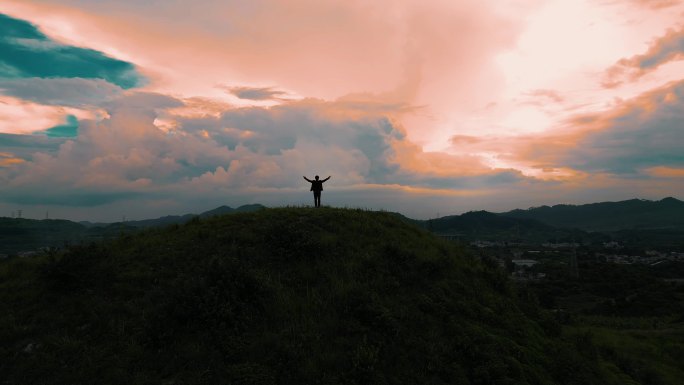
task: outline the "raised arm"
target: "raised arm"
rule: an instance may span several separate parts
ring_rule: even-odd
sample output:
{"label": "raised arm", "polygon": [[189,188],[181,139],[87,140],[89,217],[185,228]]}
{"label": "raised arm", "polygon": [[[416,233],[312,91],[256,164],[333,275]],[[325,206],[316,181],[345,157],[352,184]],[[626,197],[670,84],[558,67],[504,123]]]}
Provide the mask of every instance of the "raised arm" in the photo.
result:
{"label": "raised arm", "polygon": [[305,176],[303,176],[304,179],[309,182],[312,183],[313,181],[309,179]]}
{"label": "raised arm", "polygon": [[331,177],[332,176],[328,176],[328,177],[322,180],[322,182],[324,182],[330,179]]}

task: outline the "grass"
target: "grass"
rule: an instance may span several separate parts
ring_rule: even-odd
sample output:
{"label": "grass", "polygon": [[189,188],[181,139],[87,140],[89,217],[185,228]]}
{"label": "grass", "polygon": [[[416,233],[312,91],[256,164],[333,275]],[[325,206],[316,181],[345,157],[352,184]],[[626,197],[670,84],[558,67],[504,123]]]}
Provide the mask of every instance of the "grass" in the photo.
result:
{"label": "grass", "polygon": [[606,366],[616,368],[630,377],[635,383],[672,385],[681,384],[684,377],[684,371],[681,366],[681,357],[684,357],[684,323],[672,317],[621,317],[583,316],[578,321],[575,326],[568,327],[569,335],[590,335],[591,343]]}
{"label": "grass", "polygon": [[581,332],[563,336],[550,315],[540,310],[529,293],[515,291],[503,272],[389,213],[352,209],[279,208],[207,219],[195,219],[186,224],[122,235],[114,241],[75,246],[65,252],[0,262],[0,325],[0,383],[9,384],[148,384],[442,384],[619,384],[632,376],[619,366],[611,367],[592,349],[583,349]]}

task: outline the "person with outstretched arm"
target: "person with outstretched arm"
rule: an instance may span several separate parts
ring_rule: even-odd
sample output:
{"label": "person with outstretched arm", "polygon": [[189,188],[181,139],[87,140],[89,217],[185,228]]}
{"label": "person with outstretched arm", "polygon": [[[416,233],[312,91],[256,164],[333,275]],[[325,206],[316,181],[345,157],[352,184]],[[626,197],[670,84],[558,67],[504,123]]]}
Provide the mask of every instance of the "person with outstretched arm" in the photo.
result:
{"label": "person with outstretched arm", "polygon": [[323,183],[330,179],[330,176],[322,180],[320,180],[318,175],[316,175],[315,180],[311,180],[304,176],[305,180],[311,183],[310,191],[313,191],[315,207],[320,207],[321,192],[323,191]]}

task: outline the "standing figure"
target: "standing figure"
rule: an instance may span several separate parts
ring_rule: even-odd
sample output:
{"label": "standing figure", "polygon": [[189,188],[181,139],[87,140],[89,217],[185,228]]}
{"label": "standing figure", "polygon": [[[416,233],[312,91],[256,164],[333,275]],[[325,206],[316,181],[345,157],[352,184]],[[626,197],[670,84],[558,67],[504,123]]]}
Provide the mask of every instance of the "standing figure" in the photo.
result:
{"label": "standing figure", "polygon": [[310,191],[313,191],[315,207],[320,207],[321,192],[323,191],[323,183],[330,179],[330,176],[322,180],[320,180],[318,175],[316,175],[315,180],[311,180],[304,176],[305,180],[311,183]]}

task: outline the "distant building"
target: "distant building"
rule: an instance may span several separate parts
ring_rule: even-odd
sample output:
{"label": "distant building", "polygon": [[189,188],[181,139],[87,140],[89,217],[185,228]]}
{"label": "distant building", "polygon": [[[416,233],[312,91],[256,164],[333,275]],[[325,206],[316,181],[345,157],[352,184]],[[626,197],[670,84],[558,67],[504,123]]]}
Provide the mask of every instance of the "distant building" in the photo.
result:
{"label": "distant building", "polygon": [[575,248],[580,246],[579,243],[561,242],[563,243],[552,243],[548,242],[541,245],[544,247],[554,249],[564,249]]}
{"label": "distant building", "polygon": [[453,241],[459,241],[462,236],[462,234],[438,234],[436,235],[443,239]]}
{"label": "distant building", "polygon": [[614,241],[609,241],[611,242],[604,242],[603,244],[604,248],[611,249],[621,249],[622,247],[618,242]]}
{"label": "distant building", "polygon": [[519,268],[529,268],[539,263],[538,262],[538,261],[530,259],[515,259],[511,262],[515,265],[516,269]]}
{"label": "distant building", "polygon": [[504,243],[499,241],[496,242],[490,241],[477,240],[470,243],[472,247],[473,246],[480,248],[497,247],[504,246]]}

